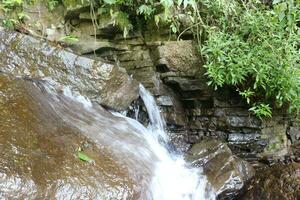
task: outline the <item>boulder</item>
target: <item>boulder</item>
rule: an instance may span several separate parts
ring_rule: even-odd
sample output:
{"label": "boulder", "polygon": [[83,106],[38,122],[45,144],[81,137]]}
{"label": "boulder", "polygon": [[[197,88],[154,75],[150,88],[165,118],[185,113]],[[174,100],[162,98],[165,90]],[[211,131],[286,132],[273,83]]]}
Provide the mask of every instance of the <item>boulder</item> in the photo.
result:
{"label": "boulder", "polygon": [[219,199],[228,199],[232,198],[237,195],[246,183],[248,181],[249,181],[254,174],[254,170],[251,165],[244,161],[234,156],[229,148],[226,144],[216,140],[212,139],[203,139],[200,143],[194,144],[188,152],[186,160],[192,163],[192,165],[203,168],[204,173],[207,177],[212,187],[215,191]]}
{"label": "boulder", "polygon": [[[90,114],[86,112],[82,105],[73,103],[61,95],[57,99],[53,98],[43,90],[38,89],[41,83],[37,81],[32,82],[8,77],[0,73],[0,149],[1,153],[0,162],[0,199],[120,199],[136,199],[140,196],[146,196],[146,190],[150,187],[145,185],[151,178],[146,168],[152,164],[139,159],[125,150],[132,144],[124,145],[120,139],[115,137],[105,142],[104,138],[113,132],[124,140],[131,140],[135,148],[141,148],[138,138],[133,137],[133,129],[117,129],[114,124],[126,125],[126,123],[103,109],[97,111],[103,118],[99,123],[93,122]],[[83,151],[84,155],[88,156],[91,160],[87,162],[81,161],[78,152],[79,146]],[[87,127],[99,126],[96,128],[87,129]],[[66,120],[70,114],[70,118],[73,122]],[[57,113],[62,112],[62,117]]]}
{"label": "boulder", "polygon": [[156,63],[157,67],[162,69],[161,72],[169,72],[167,71],[181,72],[188,73],[193,75],[197,75],[201,70],[203,71],[201,60],[198,53],[196,48],[197,48],[194,41],[190,40],[186,40],[184,41],[172,41],[164,42],[163,45],[157,47],[154,52],[156,59]]}
{"label": "boulder", "polygon": [[40,39],[36,39],[30,36],[10,31],[4,29],[0,29],[0,71],[15,76],[38,79],[50,78],[57,83],[68,86],[94,101],[104,106],[117,110],[124,110],[129,106],[132,101],[138,97],[138,86],[137,82],[128,76],[125,69],[111,64],[79,56],[73,53],[52,45]]}
{"label": "boulder", "polygon": [[276,164],[270,167],[266,167],[259,170],[256,175],[247,187],[245,193],[239,199],[246,200],[293,200],[300,199],[300,163],[290,163],[288,164]]}

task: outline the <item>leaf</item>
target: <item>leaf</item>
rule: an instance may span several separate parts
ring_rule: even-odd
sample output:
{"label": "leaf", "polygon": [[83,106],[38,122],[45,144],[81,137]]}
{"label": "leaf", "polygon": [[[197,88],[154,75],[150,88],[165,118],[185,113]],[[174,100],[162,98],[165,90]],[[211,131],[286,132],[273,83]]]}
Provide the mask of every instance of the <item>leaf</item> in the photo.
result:
{"label": "leaf", "polygon": [[77,153],[79,159],[85,162],[92,162],[93,160],[82,152],[83,151],[78,151],[78,155]]}
{"label": "leaf", "polygon": [[117,1],[115,0],[104,0],[104,2],[111,5],[117,3]]}
{"label": "leaf", "polygon": [[278,17],[279,17],[279,21],[282,21],[284,19],[285,15],[285,13],[283,12],[281,12]]}
{"label": "leaf", "polygon": [[175,24],[173,22],[170,26],[171,30],[173,33],[177,33],[178,31],[178,30]]}
{"label": "leaf", "polygon": [[154,17],[155,23],[158,27],[160,20],[160,16],[159,15],[155,15]]}
{"label": "leaf", "polygon": [[184,0],[183,4],[184,6],[184,10],[186,8],[188,4],[188,0]]}
{"label": "leaf", "polygon": [[70,43],[74,42],[78,42],[79,40],[77,36],[69,35],[65,36],[64,36],[60,38],[59,37],[59,41],[68,42],[72,42]]}
{"label": "leaf", "polygon": [[30,18],[26,13],[22,12],[21,12],[17,14],[19,20],[26,19],[30,19]]}
{"label": "leaf", "polygon": [[273,4],[276,4],[281,2],[283,0],[273,0]]}

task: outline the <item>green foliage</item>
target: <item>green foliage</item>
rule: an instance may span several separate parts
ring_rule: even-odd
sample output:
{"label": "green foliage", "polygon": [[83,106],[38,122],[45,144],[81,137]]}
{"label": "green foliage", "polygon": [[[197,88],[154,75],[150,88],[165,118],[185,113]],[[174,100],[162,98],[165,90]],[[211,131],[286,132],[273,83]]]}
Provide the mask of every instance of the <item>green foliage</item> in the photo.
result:
{"label": "green foliage", "polygon": [[[206,21],[205,27],[207,36],[204,45],[201,49],[206,61],[205,66],[209,80],[208,84],[217,88],[226,85],[233,85],[240,91],[240,95],[245,98],[252,107],[250,110],[259,117],[267,117],[271,115],[270,103],[276,107],[288,106],[289,111],[300,112],[300,68],[299,43],[300,39],[299,32],[299,28],[296,23],[299,22],[299,15],[300,6],[293,0],[281,2],[279,1],[275,2],[273,9],[267,7],[259,1],[249,1],[245,4],[238,1],[232,1],[226,5],[224,4],[216,4],[217,1],[220,3],[228,1],[220,0],[212,2],[206,1],[205,5],[211,11],[206,11],[205,15]],[[256,102],[263,102],[259,104]]]}
{"label": "green foliage", "polygon": [[77,36],[69,35],[65,35],[67,36],[64,36],[60,38],[59,39],[60,42],[73,43],[80,41],[79,40]]}
{"label": "green foliage", "polygon": [[[0,11],[4,12],[7,17],[4,19],[2,19],[2,25],[8,28],[14,28],[15,24],[20,20],[25,19],[23,18],[27,17],[22,11],[23,0],[3,0],[1,1],[0,2]],[[11,12],[16,11],[16,14]]]}
{"label": "green foliage", "polygon": [[175,33],[179,31],[179,24],[177,19],[176,21],[176,12],[173,11],[182,9],[186,10],[191,10],[196,11],[197,7],[196,0],[146,0],[142,1],[136,0],[98,0],[101,6],[98,11],[102,13],[105,11],[111,14],[111,15],[115,20],[116,24],[120,25],[123,30],[127,33],[133,28],[133,24],[137,24],[137,21],[144,19],[144,23],[153,22],[157,25],[162,24],[167,24],[170,26],[170,30]]}
{"label": "green foliage", "polygon": [[24,20],[22,19],[28,18],[26,19],[30,18],[27,14],[22,11],[18,13],[17,12],[17,16],[19,20]]}
{"label": "green foliage", "polygon": [[50,11],[53,11],[61,2],[58,0],[49,0],[48,3],[48,7]]}
{"label": "green foliage", "polygon": [[255,115],[261,119],[267,117],[271,117],[272,115],[272,110],[268,104],[261,103],[256,105],[255,105],[248,110],[251,111],[255,114]]}
{"label": "green foliage", "polygon": [[[16,24],[21,22],[25,19],[30,17],[23,11],[23,6],[26,1],[27,4],[31,4],[35,3],[35,0],[0,0],[0,12],[3,11],[5,15],[5,19],[2,19],[2,24],[6,27],[10,28],[14,28]],[[52,11],[61,3],[61,0],[48,0],[47,2],[49,10]]]}
{"label": "green foliage", "polygon": [[12,19],[4,19],[2,23],[3,23],[4,27],[10,28],[10,29],[14,28],[14,27],[17,22],[16,20]]}
{"label": "green foliage", "polygon": [[77,155],[79,159],[85,162],[93,162],[93,160],[82,151],[80,147],[77,152]]}
{"label": "green foliage", "polygon": [[5,8],[11,9],[12,8],[19,6],[23,4],[23,0],[3,0],[2,2]]}

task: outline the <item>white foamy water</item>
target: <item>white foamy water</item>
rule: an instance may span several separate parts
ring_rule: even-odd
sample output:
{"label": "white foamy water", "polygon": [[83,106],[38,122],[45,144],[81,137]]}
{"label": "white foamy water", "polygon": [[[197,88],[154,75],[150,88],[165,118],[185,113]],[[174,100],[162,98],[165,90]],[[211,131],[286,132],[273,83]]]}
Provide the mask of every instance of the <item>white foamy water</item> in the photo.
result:
{"label": "white foamy water", "polygon": [[214,193],[209,191],[207,179],[202,173],[201,169],[197,168],[190,168],[184,160],[181,155],[170,155],[172,154],[166,150],[168,149],[159,143],[160,139],[164,140],[164,144],[168,144],[168,137],[164,130],[165,126],[165,122],[161,114],[153,96],[141,84],[139,88],[141,98],[142,98],[147,109],[150,121],[148,131],[152,133],[151,136],[146,138],[152,149],[155,154],[159,159],[156,165],[154,176],[151,185],[152,196],[154,200],[196,200],[215,199]]}

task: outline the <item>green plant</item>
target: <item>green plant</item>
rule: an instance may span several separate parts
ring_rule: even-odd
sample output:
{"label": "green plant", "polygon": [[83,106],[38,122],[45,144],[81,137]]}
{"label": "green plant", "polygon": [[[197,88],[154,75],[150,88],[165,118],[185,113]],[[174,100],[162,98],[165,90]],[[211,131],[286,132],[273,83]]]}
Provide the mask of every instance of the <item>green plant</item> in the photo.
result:
{"label": "green plant", "polygon": [[93,161],[90,157],[86,155],[80,147],[79,147],[77,151],[77,157],[82,161],[92,163]]}
{"label": "green plant", "polygon": [[5,27],[13,29],[11,28],[15,28],[14,27],[17,22],[16,20],[12,19],[4,19],[3,22],[2,22]]}
{"label": "green plant", "polygon": [[[146,0],[142,1],[134,0],[101,0],[97,2],[99,2],[101,6],[98,9],[98,13],[110,13],[111,17],[115,20],[115,23],[119,25],[124,31],[125,36],[138,22],[144,19],[144,23],[149,23],[154,22],[158,26],[161,24],[166,24],[170,26],[170,30],[175,33],[179,31],[180,23],[176,17],[177,13],[175,11],[182,9],[186,11],[191,10],[197,12],[197,4],[195,0]],[[191,14],[195,12],[190,12]]]}
{"label": "green plant", "polygon": [[[206,6],[210,5],[212,11],[205,13],[206,25],[206,39],[203,47],[201,51],[205,58],[205,66],[209,80],[208,84],[217,88],[226,85],[230,85],[235,86],[240,93],[252,107],[250,110],[259,117],[267,117],[272,113],[269,104],[277,108],[284,106],[288,107],[289,111],[297,113],[300,111],[300,84],[299,29],[296,23],[299,19],[299,5],[292,0],[279,4],[275,4],[274,9],[267,7],[259,1],[251,1],[240,3],[233,1],[227,5],[229,8],[223,9],[207,1]],[[288,5],[286,7],[279,9],[283,5]]]}
{"label": "green plant", "polygon": [[58,39],[60,40],[57,40],[61,42],[74,43],[79,41],[79,40],[77,36],[71,35],[67,35],[65,36],[64,36]]}
{"label": "green plant", "polygon": [[[24,2],[23,0],[4,0],[0,1],[0,10],[2,10],[6,16],[6,18],[2,19],[2,23],[5,27],[10,28],[14,28],[15,24],[19,22],[18,21],[22,20],[27,17],[29,17],[23,12],[22,11],[22,6]],[[16,12],[13,12],[14,11]]]}
{"label": "green plant", "polygon": [[61,2],[58,0],[49,0],[48,3],[48,7],[50,11],[53,11]]}
{"label": "green plant", "polygon": [[3,0],[2,2],[5,8],[10,8],[8,9],[13,8],[15,8],[13,7],[19,6],[23,4],[23,0]]}
{"label": "green plant", "polygon": [[267,117],[271,117],[272,115],[272,110],[268,104],[261,103],[256,105],[255,105],[248,110],[251,111],[255,114],[255,115],[261,119]]}

